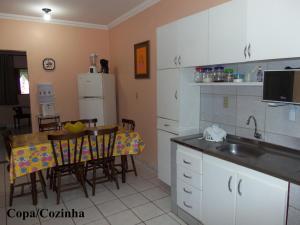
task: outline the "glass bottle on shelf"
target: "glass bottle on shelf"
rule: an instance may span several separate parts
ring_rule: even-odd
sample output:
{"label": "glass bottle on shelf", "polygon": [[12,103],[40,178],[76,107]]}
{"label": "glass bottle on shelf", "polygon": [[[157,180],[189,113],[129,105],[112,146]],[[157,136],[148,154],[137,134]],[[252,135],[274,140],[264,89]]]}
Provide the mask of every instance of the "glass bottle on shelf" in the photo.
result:
{"label": "glass bottle on shelf", "polygon": [[213,78],[212,69],[213,68],[205,68],[204,71],[203,78],[203,82],[205,83],[209,83],[213,81],[212,76]]}
{"label": "glass bottle on shelf", "polygon": [[263,74],[262,67],[260,66],[258,67],[257,76],[257,82],[263,82]]}
{"label": "glass bottle on shelf", "polygon": [[214,69],[215,72],[214,75],[214,82],[224,82],[224,67],[220,66],[216,67]]}

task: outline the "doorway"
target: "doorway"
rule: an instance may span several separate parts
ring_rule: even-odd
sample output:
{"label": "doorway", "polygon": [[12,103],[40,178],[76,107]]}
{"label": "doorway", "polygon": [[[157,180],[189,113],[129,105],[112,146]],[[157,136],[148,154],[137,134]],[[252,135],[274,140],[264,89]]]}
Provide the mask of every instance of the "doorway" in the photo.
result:
{"label": "doorway", "polygon": [[26,52],[22,51],[16,51],[0,50],[0,129],[6,128],[11,129],[14,134],[18,134],[31,133],[32,131],[31,115],[30,106],[30,97],[29,78],[27,62],[27,57]]}

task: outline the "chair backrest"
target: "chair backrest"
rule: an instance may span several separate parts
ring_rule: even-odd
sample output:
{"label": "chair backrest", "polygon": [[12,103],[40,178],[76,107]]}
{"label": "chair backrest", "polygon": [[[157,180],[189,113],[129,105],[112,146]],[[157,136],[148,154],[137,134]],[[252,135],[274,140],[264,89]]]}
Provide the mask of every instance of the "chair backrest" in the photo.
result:
{"label": "chair backrest", "polygon": [[113,157],[115,142],[118,129],[118,127],[115,127],[111,129],[102,129],[90,131],[87,131],[88,136],[90,153],[91,157],[91,160],[104,159],[108,159]]}
{"label": "chair backrest", "polygon": [[80,122],[84,124],[88,127],[90,128],[91,127],[95,127],[97,126],[97,122],[98,122],[97,118],[93,119],[84,119],[73,121],[67,121],[61,122],[61,125],[62,127],[68,123],[75,124],[76,122]]}
{"label": "chair backrest", "polygon": [[126,119],[123,118],[122,121],[123,128],[128,129],[126,130],[134,131],[135,129],[135,122],[134,120]]}
{"label": "chair backrest", "polygon": [[59,123],[60,121],[60,117],[58,114],[57,116],[45,117],[38,117],[38,123],[41,124],[45,124],[55,122]]}
{"label": "chair backrest", "polygon": [[20,115],[23,114],[23,108],[20,106],[15,106],[17,107],[13,107],[13,109],[16,115]]}
{"label": "chair backrest", "polygon": [[39,124],[39,130],[40,132],[51,131],[59,130],[60,128],[60,124],[57,122],[53,122],[49,123],[45,123]]}
{"label": "chair backrest", "polygon": [[51,142],[53,154],[55,160],[56,166],[65,165],[69,165],[76,164],[81,162],[83,146],[84,138],[87,134],[86,131],[85,131],[78,133],[73,133],[75,134],[70,133],[62,135],[48,135],[48,140],[52,141]]}
{"label": "chair backrest", "polygon": [[2,135],[4,142],[6,150],[6,152],[8,156],[9,159],[11,155],[11,148],[12,150],[11,143],[11,138],[12,134],[11,130],[5,130],[2,134]]}

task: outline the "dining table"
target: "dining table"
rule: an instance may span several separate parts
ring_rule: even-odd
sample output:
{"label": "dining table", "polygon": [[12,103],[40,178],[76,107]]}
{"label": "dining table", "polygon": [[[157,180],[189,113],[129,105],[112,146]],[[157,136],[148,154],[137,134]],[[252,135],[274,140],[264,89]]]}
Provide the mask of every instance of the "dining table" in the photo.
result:
{"label": "dining table", "polygon": [[[12,150],[10,160],[10,183],[14,183],[15,179],[22,176],[30,175],[31,179],[35,179],[35,172],[56,166],[51,143],[48,139],[48,135],[58,135],[65,134],[69,131],[63,130],[40,132],[35,132],[27,134],[15,135],[12,136]],[[119,126],[119,128],[116,137],[113,155],[116,157],[120,155],[123,159],[128,155],[136,155],[142,153],[145,147],[145,145],[140,134],[136,131],[127,130],[124,128]],[[83,142],[82,161],[86,161],[90,160],[90,155],[88,139],[86,136]],[[116,127],[116,124],[111,126],[99,126],[91,128],[85,128],[91,130],[107,129]],[[125,182],[125,170],[122,166],[122,182]]]}

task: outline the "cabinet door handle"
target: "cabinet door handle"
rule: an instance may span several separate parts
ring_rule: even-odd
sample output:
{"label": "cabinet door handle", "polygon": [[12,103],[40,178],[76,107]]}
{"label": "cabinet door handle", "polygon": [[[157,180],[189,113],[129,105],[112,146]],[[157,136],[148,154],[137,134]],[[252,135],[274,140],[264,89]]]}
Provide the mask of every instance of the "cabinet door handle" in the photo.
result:
{"label": "cabinet door handle", "polygon": [[183,174],[184,177],[190,179],[192,179],[192,176],[189,176],[185,174]]}
{"label": "cabinet door handle", "polygon": [[185,207],[192,209],[192,206],[188,205],[185,201],[183,203]]}
{"label": "cabinet door handle", "polygon": [[178,59],[178,64],[181,65],[181,56],[179,56]]}
{"label": "cabinet door handle", "polygon": [[238,193],[241,197],[242,196],[241,189],[242,178],[241,180],[240,178],[238,185]]}
{"label": "cabinet door handle", "polygon": [[251,44],[249,42],[248,49],[248,57],[251,58]]}
{"label": "cabinet door handle", "polygon": [[178,97],[178,91],[176,89],[174,96],[174,97],[177,101]]}
{"label": "cabinet door handle", "polygon": [[185,193],[192,194],[192,191],[189,191],[184,188],[185,189],[183,189]]}
{"label": "cabinet door handle", "polygon": [[231,193],[232,191],[231,185],[232,179],[233,177],[231,175],[228,181],[228,188]]}
{"label": "cabinet door handle", "polygon": [[177,67],[177,55],[174,59],[174,63]]}
{"label": "cabinet door handle", "polygon": [[164,124],[165,127],[169,127],[171,125],[167,124]]}
{"label": "cabinet door handle", "polygon": [[191,165],[191,162],[189,162],[185,160],[183,160],[183,163],[186,164]]}
{"label": "cabinet door handle", "polygon": [[244,56],[246,60],[247,57],[247,44],[244,49]]}

